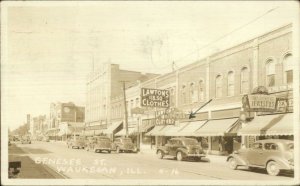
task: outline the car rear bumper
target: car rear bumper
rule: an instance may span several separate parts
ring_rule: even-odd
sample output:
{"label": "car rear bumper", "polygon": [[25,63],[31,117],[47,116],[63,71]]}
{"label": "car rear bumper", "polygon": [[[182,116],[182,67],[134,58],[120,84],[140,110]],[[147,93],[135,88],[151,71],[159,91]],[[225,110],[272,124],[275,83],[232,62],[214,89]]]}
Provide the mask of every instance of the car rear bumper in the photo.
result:
{"label": "car rear bumper", "polygon": [[207,155],[203,154],[188,154],[185,156],[190,157],[205,157]]}

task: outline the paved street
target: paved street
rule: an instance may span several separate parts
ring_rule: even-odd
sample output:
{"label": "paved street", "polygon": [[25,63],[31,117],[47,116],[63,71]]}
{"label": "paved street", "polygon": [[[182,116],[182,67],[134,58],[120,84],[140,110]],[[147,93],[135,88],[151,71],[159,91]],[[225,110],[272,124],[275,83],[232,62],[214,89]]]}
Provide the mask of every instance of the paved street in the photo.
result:
{"label": "paved street", "polygon": [[132,179],[136,178],[141,179],[176,179],[223,180],[232,180],[230,179],[239,180],[284,180],[291,181],[294,175],[288,174],[281,175],[276,177],[267,175],[266,171],[262,170],[257,170],[254,172],[249,171],[246,169],[232,170],[228,168],[225,162],[225,157],[215,156],[209,155],[210,162],[206,161],[199,162],[189,161],[185,161],[179,162],[172,159],[158,159],[153,152],[146,152],[137,154],[131,153],[123,153],[117,154],[113,152],[111,154],[107,153],[98,153],[90,152],[80,149],[68,149],[64,142],[35,142],[34,140],[33,144],[17,144],[22,150],[38,164],[47,165],[52,169],[59,172],[63,175],[69,178],[84,179]]}

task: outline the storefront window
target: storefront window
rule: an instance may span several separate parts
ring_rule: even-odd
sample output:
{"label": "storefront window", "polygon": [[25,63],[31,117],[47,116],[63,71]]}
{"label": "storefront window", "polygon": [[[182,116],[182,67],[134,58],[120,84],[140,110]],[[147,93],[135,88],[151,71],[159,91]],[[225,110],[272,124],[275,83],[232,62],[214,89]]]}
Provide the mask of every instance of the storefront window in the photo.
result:
{"label": "storefront window", "polygon": [[229,72],[228,72],[227,87],[227,95],[229,96],[233,96],[234,94],[234,73],[235,72],[231,71]]}
{"label": "storefront window", "polygon": [[243,67],[245,68],[242,68],[241,73],[241,94],[247,94],[249,91],[249,71],[247,67]]}
{"label": "storefront window", "polygon": [[216,93],[216,98],[218,98],[222,97],[222,77],[223,76],[220,75],[216,76],[215,84],[216,86],[216,91],[215,89]]}
{"label": "storefront window", "polygon": [[293,83],[293,71],[292,56],[293,55],[290,54],[286,55],[283,62],[284,72],[284,82],[289,85]]}
{"label": "storefront window", "polygon": [[267,87],[271,87],[275,86],[275,62],[273,60],[269,60],[266,64],[266,81]]}

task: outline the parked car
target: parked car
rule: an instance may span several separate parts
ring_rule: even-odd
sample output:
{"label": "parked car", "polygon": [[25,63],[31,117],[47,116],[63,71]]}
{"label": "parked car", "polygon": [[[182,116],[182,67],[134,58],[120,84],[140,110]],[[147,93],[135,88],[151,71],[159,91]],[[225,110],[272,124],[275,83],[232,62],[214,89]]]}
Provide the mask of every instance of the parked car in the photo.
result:
{"label": "parked car", "polygon": [[116,150],[117,153],[124,152],[137,152],[137,148],[133,143],[131,139],[132,138],[121,137],[120,138],[116,138],[114,141],[114,143]]}
{"label": "parked car", "polygon": [[113,142],[110,139],[110,138],[103,136],[94,136],[96,137],[88,138],[86,146],[86,150],[89,151],[100,152],[107,151],[109,153],[115,149],[114,146]]}
{"label": "parked car", "polygon": [[289,140],[279,139],[267,139],[265,140],[259,140],[254,143],[251,148],[247,148],[236,151],[229,155],[227,159],[228,164],[231,169],[236,169],[240,166],[245,166],[250,169],[255,168],[262,168],[266,169],[269,175],[275,176],[279,174],[281,170],[294,170],[294,162],[293,151],[294,145],[293,141]]}
{"label": "parked car", "polygon": [[81,149],[85,147],[85,142],[84,137],[80,136],[73,136],[75,137],[70,137],[72,138],[68,139],[67,144],[68,148],[72,148],[72,149],[74,148]]}
{"label": "parked car", "polygon": [[21,139],[21,143],[24,144],[31,144],[31,139],[28,137],[24,137]]}
{"label": "parked car", "polygon": [[42,140],[42,141],[46,142],[50,142],[50,138],[48,136],[44,136]]}
{"label": "parked car", "polygon": [[177,160],[180,161],[187,158],[192,158],[196,159],[200,161],[202,159],[201,158],[205,157],[205,154],[202,148],[196,139],[191,138],[187,138],[181,137],[183,138],[173,138],[169,140],[165,146],[162,146],[158,147],[157,151],[156,151],[158,158],[162,159],[163,157],[168,156],[176,157]]}

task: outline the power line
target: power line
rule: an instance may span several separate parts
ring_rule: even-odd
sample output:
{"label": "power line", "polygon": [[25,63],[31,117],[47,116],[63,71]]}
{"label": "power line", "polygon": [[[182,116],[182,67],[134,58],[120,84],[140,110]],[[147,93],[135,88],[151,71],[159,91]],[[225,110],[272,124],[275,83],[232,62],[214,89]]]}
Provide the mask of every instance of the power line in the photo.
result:
{"label": "power line", "polygon": [[[181,60],[185,59],[185,58],[190,56],[195,53],[200,51],[201,50],[206,48],[212,44],[215,43],[220,40],[224,38],[241,29],[251,24],[261,18],[265,16],[270,13],[279,8],[280,7],[277,7],[273,8],[269,10],[263,14],[257,17],[243,25],[240,26],[230,32],[225,34],[209,43],[205,45],[199,49],[195,50],[188,54],[176,60],[173,60],[172,64],[175,64],[177,67],[176,63],[179,64]],[[166,66],[160,68],[164,68],[170,65],[166,65]]]}

